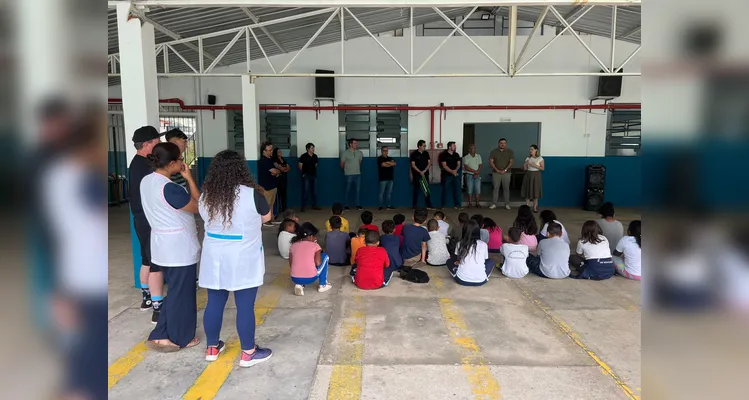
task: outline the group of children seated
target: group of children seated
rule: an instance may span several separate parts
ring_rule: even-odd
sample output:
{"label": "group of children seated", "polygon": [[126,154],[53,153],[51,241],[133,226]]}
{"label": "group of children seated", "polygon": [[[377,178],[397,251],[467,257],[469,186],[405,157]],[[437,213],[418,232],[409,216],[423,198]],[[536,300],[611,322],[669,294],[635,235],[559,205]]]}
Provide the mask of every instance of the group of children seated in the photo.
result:
{"label": "group of children seated", "polygon": [[292,211],[287,211],[278,236],[278,246],[281,257],[289,259],[295,294],[304,295],[304,286],[319,280],[319,291],[324,292],[332,287],[327,281],[328,265],[351,266],[350,274],[355,285],[361,289],[377,289],[387,286],[396,271],[411,268],[419,262],[432,266],[446,266],[457,283],[466,286],[480,286],[487,282],[496,264],[490,254],[497,253],[497,265],[503,274],[510,278],[521,278],[531,272],[539,276],[552,279],[570,278],[600,280],[610,278],[616,273],[633,280],[641,280],[641,221],[631,221],[625,235],[622,224],[614,218],[614,206],[606,202],[600,210],[601,219],[585,221],[575,254],[570,255],[570,241],[568,233],[553,211],[545,210],[540,214],[541,230],[529,206],[520,206],[513,224],[506,233],[490,218],[478,214],[470,217],[465,213],[459,214],[457,226],[450,226],[443,212],[437,211],[429,221],[426,208],[414,209],[412,224],[405,224],[405,215],[399,214],[381,224],[382,231],[373,223],[373,214],[367,210],[360,214],[362,225],[354,232],[349,232],[349,222],[342,216],[343,206],[337,203],[332,206],[332,217],[326,222],[325,253],[317,242],[319,231],[313,224],[306,222],[300,225]]}

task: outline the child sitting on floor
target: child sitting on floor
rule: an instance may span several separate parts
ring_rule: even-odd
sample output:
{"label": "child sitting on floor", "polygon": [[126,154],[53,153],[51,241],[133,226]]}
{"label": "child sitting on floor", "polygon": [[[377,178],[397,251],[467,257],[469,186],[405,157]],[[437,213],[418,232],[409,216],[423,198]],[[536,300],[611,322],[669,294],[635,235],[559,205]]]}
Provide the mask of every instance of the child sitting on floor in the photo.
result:
{"label": "child sitting on floor", "polygon": [[554,222],[561,226],[562,232],[562,240],[569,245],[570,241],[568,234],[564,226],[561,222],[557,220],[556,214],[551,210],[543,210],[540,214],[540,218],[542,227],[539,234],[537,236],[538,242],[547,238],[547,230],[550,223]]}
{"label": "child sitting on floor", "polygon": [[368,290],[377,289],[387,286],[392,277],[393,273],[398,269],[397,266],[391,265],[387,251],[383,247],[378,247],[380,243],[379,238],[379,233],[368,229],[365,234],[365,240],[366,246],[359,249],[356,255],[356,262],[352,267],[350,274],[355,285],[360,289]]}
{"label": "child sitting on floor", "polygon": [[527,245],[519,243],[522,232],[517,227],[511,227],[505,237],[505,243],[501,245],[501,253],[504,259],[501,269],[503,274],[510,278],[523,278],[529,271],[526,261],[529,255],[529,251]]}
{"label": "child sitting on floor", "polygon": [[607,238],[611,252],[615,252],[616,246],[624,235],[624,231],[622,223],[614,218],[615,214],[614,204],[610,202],[605,202],[598,211],[602,218],[595,221],[601,228],[603,236]]}
{"label": "child sitting on floor", "polygon": [[443,236],[448,237],[449,237],[450,224],[445,221],[446,218],[445,215],[442,211],[436,211],[433,216],[433,219],[437,221],[439,225],[439,231]]}
{"label": "child sitting on floor", "polygon": [[289,259],[291,280],[295,283],[294,293],[299,296],[304,296],[304,286],[319,280],[319,285],[318,292],[324,292],[329,290],[333,287],[327,280],[329,256],[323,252],[317,241],[318,229],[310,223],[306,222],[300,226],[296,236],[292,240]]}
{"label": "child sitting on floor", "polygon": [[[341,203],[334,203],[331,208],[332,215],[340,217],[342,223],[340,231],[342,232],[349,233],[349,223],[346,218],[342,216],[343,211],[343,207]],[[328,220],[326,223],[326,231],[330,232],[332,229]]]}
{"label": "child sitting on floor", "polygon": [[447,239],[440,230],[438,220],[433,219],[428,222],[427,226],[430,238],[427,244],[427,259],[426,261],[428,265],[437,266],[445,265],[450,256],[447,247]]}
{"label": "child sitting on floor", "polygon": [[471,219],[465,225],[463,232],[462,238],[456,247],[455,255],[448,260],[447,267],[450,273],[458,284],[465,286],[480,286],[486,283],[494,267],[494,261],[489,256],[487,244],[480,239],[480,226],[475,220]]}
{"label": "child sitting on floor", "polygon": [[413,218],[414,224],[403,226],[403,243],[401,247],[401,254],[403,259],[404,265],[410,267],[419,262],[426,262],[427,243],[430,239],[429,232],[422,226],[426,221],[428,213],[426,209],[421,207],[414,210]]}
{"label": "child sitting on floor", "polygon": [[530,271],[539,276],[554,279],[567,278],[570,274],[569,262],[570,254],[569,244],[562,239],[563,229],[559,223],[552,221],[545,226],[547,238],[538,243],[538,256],[533,255],[529,255],[526,262]]}
{"label": "child sitting on floor", "polygon": [[483,242],[488,244],[490,237],[489,231],[487,229],[481,228],[483,225],[484,216],[480,214],[475,214],[469,219],[473,220],[479,225],[480,229],[480,238]]}
{"label": "child sitting on floor", "polygon": [[374,231],[379,233],[379,228],[375,225],[372,224],[373,219],[373,215],[372,212],[368,211],[363,211],[361,214],[360,218],[363,225],[359,227],[361,228],[365,228],[368,230]]}
{"label": "child sitting on floor", "polygon": [[326,233],[325,241],[326,251],[329,257],[329,265],[342,266],[350,265],[348,250],[350,246],[350,237],[347,233],[340,231],[342,224],[341,217],[333,216],[327,221],[332,230]]}
{"label": "child sitting on floor", "polygon": [[530,206],[524,205],[518,208],[517,216],[512,226],[518,228],[522,231],[520,243],[527,245],[530,252],[535,254],[537,249],[538,241],[536,235],[538,231],[537,223]]}
{"label": "child sitting on floor", "polygon": [[611,278],[614,274],[615,270],[611,256],[609,244],[607,239],[602,233],[601,227],[594,220],[589,220],[584,223],[581,231],[581,240],[577,243],[576,255],[570,256],[570,267],[580,274],[572,274],[571,277],[582,279],[603,280]]}
{"label": "child sitting on floor", "polygon": [[396,269],[400,269],[403,264],[403,260],[400,251],[400,237],[393,234],[395,225],[393,220],[387,220],[382,222],[382,228],[383,234],[380,238],[380,246],[384,248],[387,252],[390,260],[390,265],[396,267]]}
{"label": "child sitting on floor", "polygon": [[403,237],[402,232],[404,225],[405,219],[405,215],[401,214],[397,214],[393,217],[393,221],[395,225],[395,228],[393,234],[399,237],[400,239],[400,244],[402,247],[403,241]]}
{"label": "child sitting on floor", "polygon": [[502,245],[503,241],[503,232],[501,228],[490,218],[487,217],[483,219],[482,228],[488,231],[489,234],[488,247],[490,253],[500,253],[500,249]]}
{"label": "child sitting on floor", "polygon": [[612,257],[617,273],[629,279],[637,280],[641,280],[641,220],[634,220],[629,225],[627,232],[627,236],[622,237],[616,246],[614,257]]}
{"label": "child sitting on floor", "polygon": [[456,245],[461,240],[463,228],[469,219],[468,213],[460,213],[458,217],[458,224],[451,225],[449,235],[448,246],[447,244],[449,254],[454,254]]}
{"label": "child sitting on floor", "polygon": [[361,248],[365,246],[365,236],[368,229],[364,228],[365,227],[360,227],[357,233],[357,236],[351,238],[350,241],[351,252],[350,263],[352,266],[355,262],[356,252]]}
{"label": "child sitting on floor", "polygon": [[278,250],[282,258],[289,259],[289,252],[291,245],[291,241],[296,235],[297,228],[297,224],[294,220],[290,219],[285,219],[280,226],[282,230],[279,234],[277,240]]}

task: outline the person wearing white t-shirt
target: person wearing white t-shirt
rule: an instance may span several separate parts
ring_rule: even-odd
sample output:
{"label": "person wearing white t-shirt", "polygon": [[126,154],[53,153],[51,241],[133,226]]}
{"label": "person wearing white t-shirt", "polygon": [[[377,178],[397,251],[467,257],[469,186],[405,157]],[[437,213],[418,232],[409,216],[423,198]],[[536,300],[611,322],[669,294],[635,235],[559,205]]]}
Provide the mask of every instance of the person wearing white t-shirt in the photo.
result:
{"label": "person wearing white t-shirt", "polygon": [[540,213],[540,217],[542,228],[537,236],[538,242],[547,238],[547,232],[549,224],[553,222],[559,224],[561,228],[562,232],[561,238],[568,246],[570,243],[569,235],[564,226],[557,218],[556,214],[551,210],[544,210]]}
{"label": "person wearing white t-shirt", "polygon": [[641,280],[641,220],[635,220],[630,223],[627,231],[627,235],[623,237],[617,244],[614,254],[612,258],[618,274],[633,280]]}
{"label": "person wearing white t-shirt", "polygon": [[511,227],[508,231],[504,238],[504,243],[500,246],[500,251],[503,256],[503,263],[501,270],[504,275],[510,278],[523,278],[529,271],[526,261],[529,255],[529,250],[527,245],[519,243],[522,233],[519,228]]}
{"label": "person wearing white t-shirt", "polygon": [[574,278],[598,280],[603,280],[611,278],[614,274],[614,267],[607,238],[603,234],[601,228],[594,220],[588,220],[583,225],[581,232],[581,240],[578,242],[575,255],[570,256],[570,267],[580,272],[579,274],[569,275]]}
{"label": "person wearing white t-shirt", "polygon": [[282,230],[279,234],[277,244],[279,253],[283,259],[289,259],[289,254],[291,245],[291,241],[296,235],[297,224],[294,220],[290,219],[285,219],[282,224]]}
{"label": "person wearing white t-shirt", "polygon": [[447,247],[447,239],[445,235],[443,235],[439,229],[439,225],[437,220],[433,219],[428,222],[427,226],[429,233],[430,239],[427,243],[427,257],[426,261],[428,265],[435,266],[440,266],[445,265],[450,256]]}
{"label": "person wearing white t-shirt", "polygon": [[455,253],[447,262],[447,267],[450,273],[458,284],[465,286],[480,286],[486,283],[494,267],[494,261],[489,258],[488,245],[480,239],[480,229],[478,223],[474,220],[469,220],[464,227],[462,239],[456,246]]}

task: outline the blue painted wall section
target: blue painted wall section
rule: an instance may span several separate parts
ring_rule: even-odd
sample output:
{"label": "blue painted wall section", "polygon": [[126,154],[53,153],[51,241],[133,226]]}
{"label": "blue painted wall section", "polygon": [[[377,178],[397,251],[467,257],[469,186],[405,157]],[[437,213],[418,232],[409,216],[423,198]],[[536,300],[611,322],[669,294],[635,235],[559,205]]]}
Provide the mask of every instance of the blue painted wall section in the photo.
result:
{"label": "blue painted wall section", "polygon": [[[584,198],[586,167],[590,164],[604,164],[607,169],[605,193],[605,200],[622,207],[639,207],[643,205],[642,192],[642,164],[641,157],[555,157],[543,157],[546,161],[546,169],[543,175],[544,195],[540,203],[546,207],[582,207]],[[344,177],[337,158],[320,158],[318,166],[318,201],[320,206],[328,207],[335,202],[343,203]],[[362,207],[377,207],[379,192],[376,158],[365,158],[362,164],[362,182],[360,196]],[[407,158],[397,158],[393,196],[393,202],[396,207],[411,207],[412,188],[409,178]],[[289,207],[298,208],[301,203],[301,177],[297,168],[297,158],[287,158],[287,162],[293,167],[289,175],[288,202]],[[210,158],[199,158],[200,167],[198,180],[201,185],[210,162]],[[441,186],[436,184],[430,187],[435,206],[440,203]],[[248,161],[248,166],[255,177],[257,173],[257,161]]]}

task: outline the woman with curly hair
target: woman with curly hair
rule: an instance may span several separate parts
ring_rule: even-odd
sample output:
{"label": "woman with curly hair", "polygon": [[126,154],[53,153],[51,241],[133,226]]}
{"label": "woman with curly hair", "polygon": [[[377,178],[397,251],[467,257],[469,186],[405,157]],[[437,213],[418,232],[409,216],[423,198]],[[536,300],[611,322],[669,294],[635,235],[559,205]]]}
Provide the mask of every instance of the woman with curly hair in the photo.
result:
{"label": "woman with curly hair", "polygon": [[199,212],[205,223],[205,234],[198,285],[207,289],[208,300],[204,316],[204,326],[207,342],[206,361],[215,361],[225,348],[224,342],[220,340],[223,312],[230,292],[233,292],[237,310],[236,324],[242,351],[239,367],[249,367],[267,360],[271,357],[273,351],[255,345],[255,321],[254,306],[258,288],[262,285],[265,268],[261,226],[272,218],[272,212],[261,187],[256,184],[247,167],[245,158],[230,149],[217,154],[210,165],[203,187],[203,192],[199,202]]}

